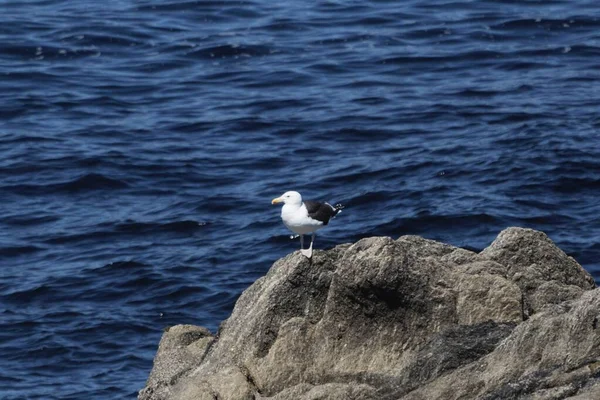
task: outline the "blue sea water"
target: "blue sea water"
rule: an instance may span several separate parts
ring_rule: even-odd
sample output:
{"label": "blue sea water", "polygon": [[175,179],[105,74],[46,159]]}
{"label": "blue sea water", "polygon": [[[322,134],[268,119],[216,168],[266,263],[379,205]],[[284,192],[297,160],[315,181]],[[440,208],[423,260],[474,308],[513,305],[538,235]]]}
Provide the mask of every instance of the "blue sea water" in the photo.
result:
{"label": "blue sea water", "polygon": [[345,203],[347,209],[317,236],[316,248],[328,248],[368,236],[416,234],[473,249],[484,249],[504,227],[515,225],[541,229],[600,280],[600,5],[597,0],[286,1],[131,1],[12,0],[0,2],[0,399],[134,399],[147,377],[163,328],[180,323],[200,324],[214,330],[228,316],[238,296],[277,259],[297,249],[269,200],[295,188],[307,198]]}

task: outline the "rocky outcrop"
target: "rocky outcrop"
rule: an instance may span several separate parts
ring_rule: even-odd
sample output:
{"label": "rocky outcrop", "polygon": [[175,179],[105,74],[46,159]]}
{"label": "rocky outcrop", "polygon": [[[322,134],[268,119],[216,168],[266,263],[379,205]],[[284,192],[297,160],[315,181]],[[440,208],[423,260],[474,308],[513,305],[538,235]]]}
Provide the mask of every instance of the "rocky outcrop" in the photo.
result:
{"label": "rocky outcrop", "polygon": [[214,338],[209,331],[205,328],[189,325],[178,325],[166,329],[160,342],[158,351],[155,357],[153,368],[147,382],[147,387],[144,392],[146,397],[153,398],[162,398],[168,395],[171,385],[175,384],[179,378],[201,362],[207,350],[214,340]]}
{"label": "rocky outcrop", "polygon": [[555,246],[545,234],[528,229],[512,228],[503,231],[489,247],[478,253],[413,236],[368,238],[326,251],[316,251],[310,261],[296,252],[276,262],[266,276],[259,279],[241,295],[230,317],[213,338],[204,328],[181,326],[171,328],[163,335],[148,384],[140,393],[139,400],[196,399],[244,400],[249,399],[295,400],[330,399],[388,399],[421,400],[444,399],[595,399],[600,391],[600,293],[591,277],[579,264]]}

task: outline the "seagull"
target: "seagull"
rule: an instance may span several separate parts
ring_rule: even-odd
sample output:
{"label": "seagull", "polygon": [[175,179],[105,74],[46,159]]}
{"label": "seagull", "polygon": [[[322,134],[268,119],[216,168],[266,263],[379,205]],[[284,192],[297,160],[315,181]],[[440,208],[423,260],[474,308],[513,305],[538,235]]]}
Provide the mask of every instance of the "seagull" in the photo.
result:
{"label": "seagull", "polygon": [[[329,223],[329,220],[339,214],[344,207],[340,203],[333,206],[328,203],[323,203],[307,200],[303,202],[301,194],[295,191],[288,191],[279,197],[272,200],[272,204],[284,203],[281,213],[281,217],[285,226],[300,237],[301,253],[308,258],[312,258],[312,249],[316,231]],[[304,234],[312,233],[310,245],[308,249],[304,250]]]}

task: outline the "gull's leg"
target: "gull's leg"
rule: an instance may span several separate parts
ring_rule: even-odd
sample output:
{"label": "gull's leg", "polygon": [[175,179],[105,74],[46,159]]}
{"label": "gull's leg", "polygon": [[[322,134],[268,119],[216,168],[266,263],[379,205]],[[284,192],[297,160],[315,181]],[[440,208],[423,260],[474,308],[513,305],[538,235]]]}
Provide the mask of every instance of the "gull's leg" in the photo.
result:
{"label": "gull's leg", "polygon": [[299,235],[300,237],[301,250],[303,250],[304,246],[304,235]]}
{"label": "gull's leg", "polygon": [[302,254],[309,258],[313,257],[312,256],[312,252],[313,242],[315,237],[315,233],[313,231],[311,238],[311,242],[309,248],[305,250],[301,250]]}

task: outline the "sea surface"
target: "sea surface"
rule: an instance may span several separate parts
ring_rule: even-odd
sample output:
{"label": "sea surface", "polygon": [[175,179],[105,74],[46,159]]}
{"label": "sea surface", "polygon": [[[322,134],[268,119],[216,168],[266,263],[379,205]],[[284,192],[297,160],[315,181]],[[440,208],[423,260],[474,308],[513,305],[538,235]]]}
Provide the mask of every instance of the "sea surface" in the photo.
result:
{"label": "sea surface", "polygon": [[476,250],[486,247],[503,228],[514,225],[541,229],[600,281],[600,3],[596,0],[316,1],[16,0],[0,2],[0,399],[134,399],[146,380],[163,328],[180,323],[203,325],[214,331],[230,313],[238,296],[279,258],[299,248],[298,240],[291,240],[270,200],[291,189],[301,192],[305,198],[345,203],[346,209],[317,237],[315,248],[324,249],[370,236],[415,234]]}

